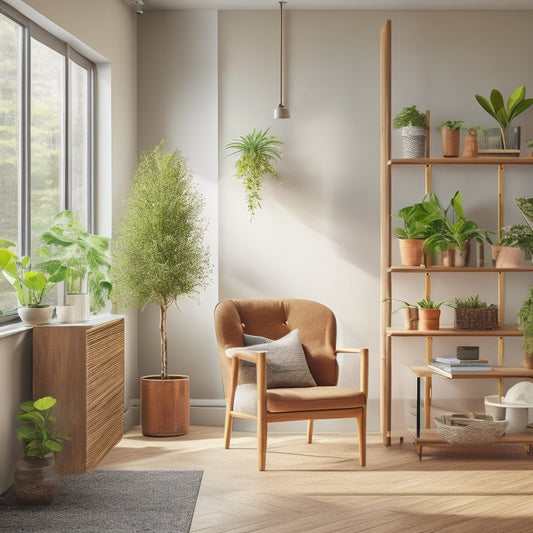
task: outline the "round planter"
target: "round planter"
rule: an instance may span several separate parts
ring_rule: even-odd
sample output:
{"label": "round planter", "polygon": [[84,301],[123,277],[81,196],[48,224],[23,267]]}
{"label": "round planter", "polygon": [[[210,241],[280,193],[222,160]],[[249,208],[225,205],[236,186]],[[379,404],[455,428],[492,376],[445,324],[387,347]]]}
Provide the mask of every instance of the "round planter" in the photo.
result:
{"label": "round planter", "polygon": [[429,309],[419,308],[419,330],[440,330],[439,325],[441,310],[439,309]]}
{"label": "round planter", "polygon": [[51,322],[54,310],[54,307],[47,306],[45,307],[20,307],[17,309],[19,316],[23,322],[31,326],[43,325]]}
{"label": "round planter", "polygon": [[442,143],[443,157],[458,157],[460,149],[460,129],[454,130],[450,129],[447,125],[441,128]]}
{"label": "round planter", "polygon": [[67,306],[71,306],[72,309],[71,322],[81,322],[88,321],[90,317],[89,302],[89,293],[67,293],[65,300]]}
{"label": "round planter", "polygon": [[402,265],[407,266],[420,266],[423,261],[423,251],[424,239],[398,239],[399,244],[401,261]]}
{"label": "round planter", "polygon": [[141,420],[142,433],[146,436],[163,437],[184,435],[188,433],[190,416],[189,408],[190,400],[190,384],[189,377],[184,375],[169,375],[168,379],[164,380],[158,375],[148,375],[140,378]]}
{"label": "round planter", "polygon": [[407,126],[402,128],[401,127],[402,145],[402,150],[403,158],[425,158],[425,150],[426,132],[425,128],[418,126]]}
{"label": "round planter", "polygon": [[54,457],[53,455],[43,458],[30,458],[24,457],[18,460],[15,467],[13,489],[14,496],[20,502],[32,504],[47,504],[52,502],[57,495],[59,484],[58,478],[54,469]]}

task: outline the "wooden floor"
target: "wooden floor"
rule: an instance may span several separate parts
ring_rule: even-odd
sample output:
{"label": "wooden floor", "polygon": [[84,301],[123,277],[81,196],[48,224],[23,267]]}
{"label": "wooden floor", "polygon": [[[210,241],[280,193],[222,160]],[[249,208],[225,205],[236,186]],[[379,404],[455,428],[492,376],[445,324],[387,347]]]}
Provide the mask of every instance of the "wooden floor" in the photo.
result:
{"label": "wooden floor", "polygon": [[426,448],[421,462],[410,440],[384,447],[379,436],[369,436],[366,467],[359,466],[355,434],[316,434],[313,444],[307,445],[305,435],[269,434],[266,471],[258,472],[255,434],[234,432],[231,450],[223,449],[223,429],[218,427],[191,427],[189,435],[173,438],[146,438],[137,427],[127,433],[121,443],[104,459],[99,468],[117,470],[202,469],[204,473],[191,531],[204,533],[297,532],[455,532],[516,533],[533,531],[533,454],[528,455],[521,445],[500,445],[488,448],[464,449],[445,447]]}

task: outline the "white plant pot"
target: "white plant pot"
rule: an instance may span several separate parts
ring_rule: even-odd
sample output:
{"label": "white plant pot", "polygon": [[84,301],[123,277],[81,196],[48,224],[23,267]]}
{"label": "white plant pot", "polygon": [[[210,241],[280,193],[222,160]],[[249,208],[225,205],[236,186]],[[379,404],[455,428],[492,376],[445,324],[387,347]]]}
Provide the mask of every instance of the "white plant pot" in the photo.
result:
{"label": "white plant pot", "polygon": [[81,322],[88,321],[90,317],[89,304],[89,293],[83,293],[79,294],[66,294],[66,306],[72,306],[71,322]]}
{"label": "white plant pot", "polygon": [[53,315],[54,307],[49,306],[47,307],[19,307],[17,311],[18,311],[19,316],[23,322],[31,326],[42,325],[50,323]]}

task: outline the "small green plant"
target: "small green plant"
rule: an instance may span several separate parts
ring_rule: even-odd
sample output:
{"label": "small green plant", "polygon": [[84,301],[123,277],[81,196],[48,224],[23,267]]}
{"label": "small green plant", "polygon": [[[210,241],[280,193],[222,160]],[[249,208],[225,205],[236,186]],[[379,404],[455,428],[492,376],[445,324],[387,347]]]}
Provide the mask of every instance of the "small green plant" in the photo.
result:
{"label": "small green plant", "polygon": [[520,248],[524,253],[526,260],[531,260],[533,253],[533,229],[527,225],[513,225],[502,228],[502,232],[499,244],[503,246],[514,247]]}
{"label": "small green plant", "polygon": [[425,113],[422,112],[417,109],[416,105],[412,105],[404,108],[397,114],[393,120],[393,129],[400,129],[409,126],[417,126],[425,128],[423,129],[428,129],[427,117]]}
{"label": "small green plant", "polygon": [[436,129],[441,129],[445,127],[447,127],[452,131],[460,130],[464,123],[464,121],[453,121],[449,120],[441,123],[439,127]]}
{"label": "small green plant", "polygon": [[435,223],[439,221],[441,217],[441,212],[438,202],[433,195],[427,195],[422,202],[400,209],[394,216],[403,219],[404,228],[395,228],[397,238],[404,239],[424,239],[432,235],[435,231]]}
{"label": "small green plant", "polygon": [[104,308],[112,288],[110,277],[109,238],[89,233],[84,227],[79,217],[68,210],[57,213],[50,227],[41,236],[42,241],[49,245],[52,259],[46,264],[47,268],[60,271],[65,283],[66,293],[82,293],[84,282],[87,282],[87,291],[90,296],[90,312],[97,312]]}
{"label": "small green plant", "polygon": [[468,132],[475,132],[478,136],[487,132],[487,128],[477,125],[475,126],[464,126],[463,129]]}
{"label": "small green plant", "polygon": [[449,305],[447,302],[443,301],[444,302],[439,302],[429,299],[429,300],[425,298],[423,299],[418,301],[417,304],[418,307],[424,309],[439,309],[444,305]]}
{"label": "small green plant", "polygon": [[56,418],[49,413],[56,403],[56,399],[48,396],[34,401],[27,401],[21,404],[20,409],[16,416],[17,420],[23,424],[17,428],[17,439],[21,442],[25,456],[32,458],[42,458],[53,452],[61,451],[63,443],[69,437],[60,437],[52,433],[50,426],[51,423],[56,421]]}
{"label": "small green plant", "polygon": [[496,89],[491,90],[490,101],[476,93],[475,98],[485,111],[486,111],[497,121],[500,126],[504,149],[506,148],[505,134],[504,130],[514,118],[529,108],[533,103],[533,98],[525,99],[525,94],[526,90],[524,84],[515,90],[510,96],[506,107],[502,94]]}
{"label": "small green plant", "polygon": [[475,295],[477,296],[472,296],[465,298],[454,297],[454,301],[451,305],[451,307],[456,308],[466,308],[473,309],[486,308],[487,306],[486,302],[480,300],[479,295]]}
{"label": "small green plant", "polygon": [[[19,257],[15,250],[15,244],[4,239],[0,239],[0,269],[8,282],[15,288],[20,305],[27,307],[44,307],[43,299],[61,279],[61,273],[57,271],[57,265],[38,265],[40,266],[32,270],[31,260],[29,256]],[[48,255],[50,251],[43,247],[38,252]]]}
{"label": "small green plant", "polygon": [[518,312],[517,318],[518,318],[518,329],[524,333],[524,342],[523,346],[525,355],[533,355],[533,287],[531,287],[529,296],[524,300]]}
{"label": "small green plant", "polygon": [[404,308],[417,308],[417,305],[409,303],[409,302],[396,298],[390,297],[383,299],[383,302],[390,301],[396,301],[401,303],[402,304],[397,310]]}
{"label": "small green plant", "polygon": [[263,131],[256,131],[255,129],[250,133],[237,139],[226,145],[226,149],[235,150],[229,155],[240,154],[235,164],[236,171],[235,176],[241,180],[245,187],[246,202],[252,219],[257,210],[261,208],[261,197],[260,192],[262,185],[262,179],[266,174],[270,174],[280,181],[280,179],[272,164],[273,158],[281,159],[282,153],[279,147],[283,143],[273,135],[269,133],[270,127]]}

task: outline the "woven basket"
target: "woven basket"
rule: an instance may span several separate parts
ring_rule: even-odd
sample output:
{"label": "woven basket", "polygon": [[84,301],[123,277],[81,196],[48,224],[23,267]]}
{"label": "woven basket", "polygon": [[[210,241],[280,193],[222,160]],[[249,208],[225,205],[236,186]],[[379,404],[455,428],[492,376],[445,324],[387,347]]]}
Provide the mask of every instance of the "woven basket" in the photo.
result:
{"label": "woven basket", "polygon": [[454,414],[450,415],[444,415],[434,418],[435,424],[443,439],[451,445],[464,446],[486,446],[494,444],[504,435],[509,423],[507,420],[497,421],[493,421],[492,417],[488,415],[475,414],[475,415]]}
{"label": "woven basket", "polygon": [[491,307],[479,308],[455,308],[455,316],[454,325],[455,329],[468,330],[489,330],[498,328],[498,306],[489,306]]}

